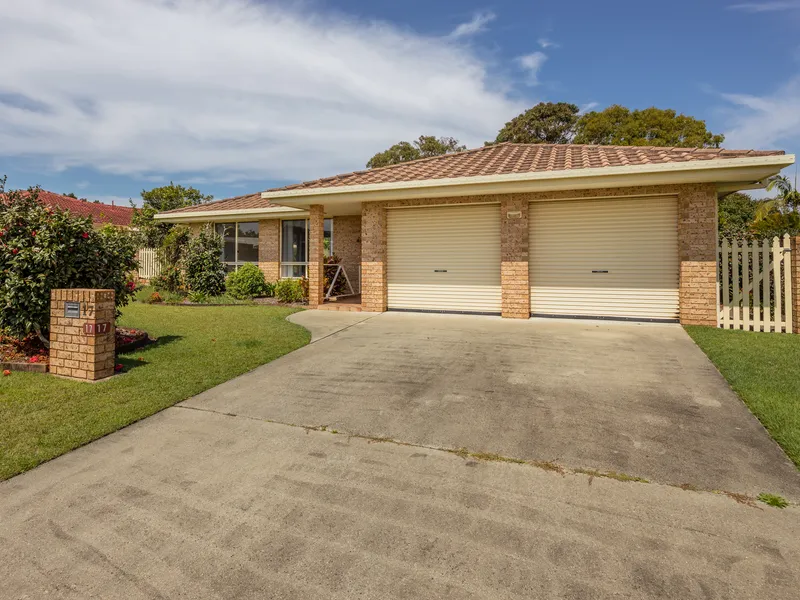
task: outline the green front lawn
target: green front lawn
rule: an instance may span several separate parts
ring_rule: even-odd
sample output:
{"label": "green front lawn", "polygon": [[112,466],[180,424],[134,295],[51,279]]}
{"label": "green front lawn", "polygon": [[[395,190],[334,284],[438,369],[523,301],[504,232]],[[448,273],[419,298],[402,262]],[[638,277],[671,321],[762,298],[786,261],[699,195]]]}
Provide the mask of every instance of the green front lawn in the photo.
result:
{"label": "green front lawn", "polygon": [[0,480],[5,479],[154,413],[292,351],[308,343],[311,337],[306,330],[285,320],[296,309],[261,306],[210,307],[175,307],[134,303],[125,308],[119,325],[145,330],[159,342],[119,357],[117,362],[124,365],[124,373],[94,384],[61,379],[49,375],[17,372],[0,379]]}
{"label": "green front lawn", "polygon": [[771,333],[759,333],[692,326],[686,326],[686,331],[717,367],[741,398],[798,467],[800,467],[800,335],[791,335]]}

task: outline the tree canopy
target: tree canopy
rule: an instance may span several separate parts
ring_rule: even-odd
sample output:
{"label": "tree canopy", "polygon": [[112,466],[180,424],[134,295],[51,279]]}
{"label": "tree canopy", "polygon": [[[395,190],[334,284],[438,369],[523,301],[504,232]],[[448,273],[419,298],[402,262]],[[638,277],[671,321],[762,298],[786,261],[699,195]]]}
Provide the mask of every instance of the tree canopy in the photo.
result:
{"label": "tree canopy", "polygon": [[462,145],[459,141],[451,137],[421,136],[412,143],[404,141],[399,142],[383,152],[376,153],[366,164],[367,168],[377,168],[418,159],[460,152],[466,150],[466,146]]}
{"label": "tree canopy", "polygon": [[[142,207],[136,210],[132,219],[132,226],[139,231],[142,245],[149,247],[159,247],[172,227],[171,223],[155,223],[154,216],[160,212],[202,204],[213,199],[213,195],[205,195],[196,188],[180,186],[170,181],[169,185],[141,191],[143,203]],[[132,201],[131,205],[136,208]]]}
{"label": "tree canopy", "polygon": [[602,111],[591,111],[581,116],[575,125],[573,143],[585,144],[639,146],[671,146],[680,147],[719,148],[725,137],[720,134],[714,134],[708,130],[704,121],[682,114],[678,114],[672,109],[661,109],[654,107],[634,111],[619,105],[613,105]]}
{"label": "tree canopy", "polygon": [[575,126],[578,120],[579,108],[574,104],[562,102],[556,103],[546,103],[542,102],[524,112],[505,124],[496,137],[494,143],[508,142],[519,143],[538,143],[559,144],[570,143]]}

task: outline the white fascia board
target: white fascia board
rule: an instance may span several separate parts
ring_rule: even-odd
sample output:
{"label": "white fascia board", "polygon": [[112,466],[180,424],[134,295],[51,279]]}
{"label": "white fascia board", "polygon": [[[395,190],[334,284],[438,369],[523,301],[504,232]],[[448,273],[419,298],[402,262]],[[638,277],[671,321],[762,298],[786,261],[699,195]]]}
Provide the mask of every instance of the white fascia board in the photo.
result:
{"label": "white fascia board", "polygon": [[284,206],[305,207],[311,204],[333,204],[342,201],[370,201],[513,193],[558,191],[562,190],[690,183],[756,182],[775,174],[796,161],[792,154],[641,165],[509,174],[376,184],[263,192],[262,197]]}
{"label": "white fascia board", "polygon": [[155,220],[169,223],[220,222],[226,219],[236,220],[242,217],[259,220],[276,219],[296,216],[303,217],[308,215],[307,211],[281,206],[267,208],[215,210],[197,211],[193,212],[189,211],[178,213],[162,213],[154,215]]}

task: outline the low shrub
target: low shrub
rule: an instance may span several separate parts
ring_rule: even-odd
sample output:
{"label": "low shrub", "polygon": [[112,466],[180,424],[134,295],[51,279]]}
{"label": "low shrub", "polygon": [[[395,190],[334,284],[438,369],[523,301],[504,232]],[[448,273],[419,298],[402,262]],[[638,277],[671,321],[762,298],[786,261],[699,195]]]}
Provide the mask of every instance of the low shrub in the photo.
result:
{"label": "low shrub", "polygon": [[270,297],[270,298],[275,296],[275,291],[276,283],[274,282],[265,282],[264,296],[266,297]]}
{"label": "low shrub", "polygon": [[183,272],[179,266],[175,265],[165,265],[161,270],[160,274],[151,280],[151,284],[154,289],[158,291],[175,293],[185,288]]}
{"label": "low shrub", "polygon": [[156,291],[157,292],[152,292],[149,297],[144,301],[149,304],[162,303],[163,299],[161,295]]}
{"label": "low shrub", "polygon": [[198,304],[202,304],[209,303],[209,295],[204,292],[200,291],[193,291],[188,294],[187,298],[190,302]]}
{"label": "low shrub", "polygon": [[308,291],[307,284],[304,284],[305,279],[280,279],[275,285],[275,296],[279,301],[287,303],[304,302],[308,296]]}
{"label": "low shrub", "polygon": [[267,285],[262,271],[254,263],[248,263],[241,266],[235,271],[229,274],[225,282],[227,293],[233,298],[241,300],[248,300],[254,297],[266,295]]}

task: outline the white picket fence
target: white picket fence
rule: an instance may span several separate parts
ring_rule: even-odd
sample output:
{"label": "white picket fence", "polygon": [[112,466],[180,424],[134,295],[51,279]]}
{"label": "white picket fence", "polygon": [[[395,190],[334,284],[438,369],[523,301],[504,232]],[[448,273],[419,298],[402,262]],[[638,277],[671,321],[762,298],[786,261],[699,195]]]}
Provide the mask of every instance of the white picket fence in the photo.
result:
{"label": "white picket fence", "polygon": [[718,249],[718,324],[721,328],[769,332],[792,332],[792,302],[790,237],[786,235],[782,238],[765,239],[760,241],[745,242],[723,240]]}
{"label": "white picket fence", "polygon": [[141,248],[138,252],[138,258],[139,264],[138,275],[140,279],[146,279],[148,280],[158,276],[161,270],[161,264],[158,258],[156,249],[152,248]]}

